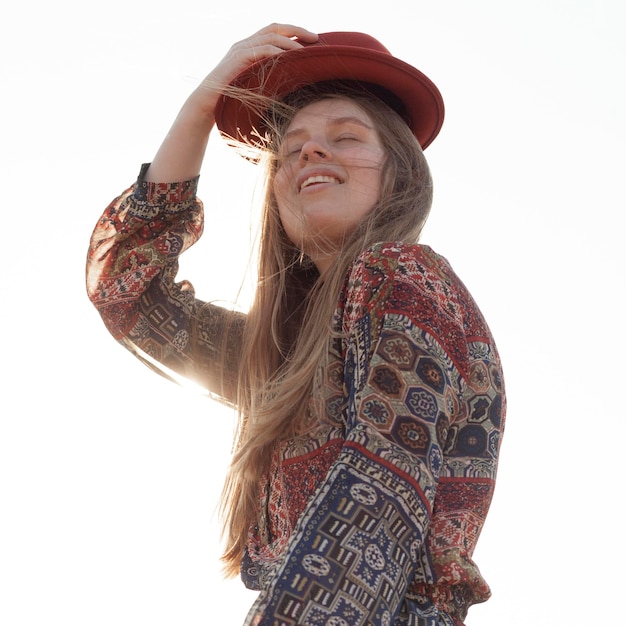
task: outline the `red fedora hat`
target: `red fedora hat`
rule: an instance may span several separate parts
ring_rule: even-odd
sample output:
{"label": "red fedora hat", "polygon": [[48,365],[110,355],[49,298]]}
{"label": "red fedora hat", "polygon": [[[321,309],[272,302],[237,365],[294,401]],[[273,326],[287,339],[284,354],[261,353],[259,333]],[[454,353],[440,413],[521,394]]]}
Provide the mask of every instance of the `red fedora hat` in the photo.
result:
{"label": "red fedora hat", "polygon": [[[252,64],[232,81],[233,86],[268,96],[281,98],[307,85],[330,80],[353,80],[378,85],[395,95],[403,104],[405,116],[410,127],[423,149],[433,141],[442,126],[444,115],[443,99],[438,89],[430,79],[414,67],[396,58],[376,39],[366,34],[355,32],[332,32],[320,34],[316,42]],[[254,129],[261,128],[262,122],[258,112],[241,100],[224,95],[219,98],[216,109],[216,124],[222,135],[254,143]]]}

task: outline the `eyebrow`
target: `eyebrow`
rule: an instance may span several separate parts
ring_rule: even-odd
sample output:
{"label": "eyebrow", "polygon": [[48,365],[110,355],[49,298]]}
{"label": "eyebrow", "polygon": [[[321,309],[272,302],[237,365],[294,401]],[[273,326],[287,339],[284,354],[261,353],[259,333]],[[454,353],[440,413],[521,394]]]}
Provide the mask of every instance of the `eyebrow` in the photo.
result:
{"label": "eyebrow", "polygon": [[[373,130],[372,126],[356,116],[344,116],[337,118],[331,118],[329,121],[329,126],[339,126],[348,123],[354,123],[368,130]],[[285,133],[283,137],[283,141],[303,133],[305,132],[305,128],[296,128]]]}

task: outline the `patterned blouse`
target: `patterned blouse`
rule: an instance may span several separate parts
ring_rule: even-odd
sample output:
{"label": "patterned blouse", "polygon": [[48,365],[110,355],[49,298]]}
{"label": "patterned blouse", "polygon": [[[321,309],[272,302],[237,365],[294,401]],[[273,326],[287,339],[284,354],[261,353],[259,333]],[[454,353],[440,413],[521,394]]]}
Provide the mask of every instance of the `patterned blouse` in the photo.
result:
{"label": "patterned blouse", "polygon": [[[505,409],[501,364],[492,336],[476,304],[447,261],[426,246],[393,242],[378,244],[363,252],[352,266],[337,304],[335,323],[342,336],[330,344],[328,374],[310,402],[315,428],[276,448],[268,475],[260,481],[258,522],[251,530],[240,570],[245,585],[260,591],[245,623],[249,625],[372,626],[461,626],[471,605],[486,600],[491,592],[471,558],[492,498]],[[112,335],[139,357],[201,382],[229,401],[232,391],[221,384],[220,355],[226,350],[228,368],[237,368],[238,340],[246,316],[197,300],[190,282],[175,282],[179,255],[200,238],[204,211],[196,196],[197,180],[168,184],[146,183],[140,180],[111,203],[96,226],[88,253],[87,280],[88,294]]]}

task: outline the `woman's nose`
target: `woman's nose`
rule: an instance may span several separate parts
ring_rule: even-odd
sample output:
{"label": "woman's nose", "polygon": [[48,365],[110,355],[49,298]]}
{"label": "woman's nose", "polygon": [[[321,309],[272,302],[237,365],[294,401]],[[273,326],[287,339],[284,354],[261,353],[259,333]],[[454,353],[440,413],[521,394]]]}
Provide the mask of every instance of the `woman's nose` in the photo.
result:
{"label": "woman's nose", "polygon": [[330,156],[330,152],[328,148],[319,141],[311,139],[305,142],[302,147],[300,157],[303,161],[307,162],[313,160],[327,160]]}

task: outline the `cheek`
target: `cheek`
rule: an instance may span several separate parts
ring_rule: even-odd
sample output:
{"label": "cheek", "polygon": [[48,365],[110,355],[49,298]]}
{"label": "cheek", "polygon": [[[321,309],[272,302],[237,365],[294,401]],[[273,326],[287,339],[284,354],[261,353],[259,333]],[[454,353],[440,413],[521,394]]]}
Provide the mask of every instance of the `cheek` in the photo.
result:
{"label": "cheek", "polygon": [[293,209],[292,203],[286,198],[280,196],[277,191],[275,191],[276,203],[278,211],[278,216],[283,229],[288,238],[296,247],[302,235],[301,230],[300,218],[298,217]]}
{"label": "cheek", "polygon": [[286,167],[281,167],[275,173],[272,187],[275,197],[279,200],[286,197],[290,188],[292,177],[288,168]]}
{"label": "cheek", "polygon": [[370,210],[374,208],[381,198],[382,184],[382,175],[380,169],[378,171],[374,170],[363,174],[359,185],[362,195],[362,203],[361,210],[365,210],[366,214]]}
{"label": "cheek", "polygon": [[297,229],[299,220],[297,213],[294,209],[294,203],[295,199],[293,193],[291,193],[292,185],[292,176],[287,167],[282,167],[275,174],[272,188],[278,210],[279,217],[282,225],[286,233],[292,242]]}

